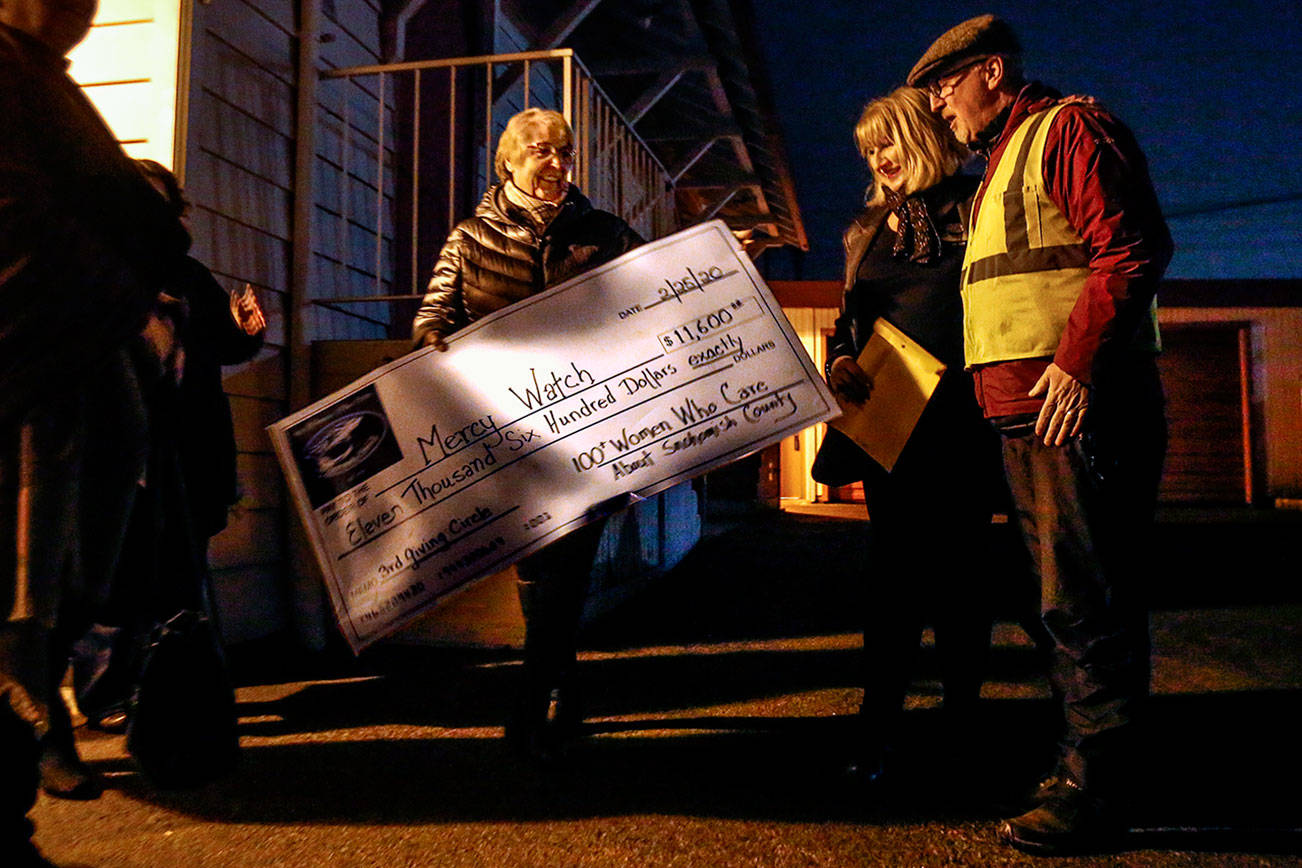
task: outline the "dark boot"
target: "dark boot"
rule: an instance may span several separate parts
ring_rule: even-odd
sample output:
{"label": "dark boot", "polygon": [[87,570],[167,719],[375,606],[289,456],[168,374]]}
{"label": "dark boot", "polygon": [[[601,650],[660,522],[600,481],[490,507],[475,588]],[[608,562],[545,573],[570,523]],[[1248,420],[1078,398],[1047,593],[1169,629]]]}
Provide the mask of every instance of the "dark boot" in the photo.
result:
{"label": "dark boot", "polygon": [[[94,800],[102,794],[102,783],[97,773],[83,762],[78,754],[69,711],[61,695],[56,681],[51,679],[48,696],[50,724],[48,730],[40,739],[40,756],[39,765],[42,789],[48,794],[57,798],[76,800]],[[66,670],[66,654],[62,658]]]}
{"label": "dark boot", "polygon": [[1024,852],[1043,856],[1108,852],[1116,847],[1123,829],[1105,803],[1085,790],[1070,777],[1058,776],[1043,781],[1037,790],[1034,806],[1020,815],[1003,821],[998,830],[999,840]]}
{"label": "dark boot", "polygon": [[512,711],[506,726],[506,736],[516,749],[537,759],[549,760],[557,757],[566,742],[577,736],[582,722],[582,711],[573,673],[575,668],[577,620],[583,599],[576,601],[569,588],[557,587],[557,582],[520,580],[517,586],[526,628],[521,674]]}
{"label": "dark boot", "polygon": [[898,775],[895,769],[895,752],[889,732],[892,728],[889,722],[896,717],[892,712],[873,707],[866,697],[857,714],[845,754],[849,758],[842,770],[842,777],[845,783],[866,797],[875,798],[893,788],[897,781]]}
{"label": "dark boot", "polygon": [[872,613],[865,633],[862,660],[864,695],[852,732],[852,741],[848,748],[849,763],[845,768],[846,779],[873,795],[883,793],[898,783],[898,769],[893,768],[896,756],[895,749],[921,631],[921,623],[899,607],[882,607]]}
{"label": "dark boot", "polygon": [[78,753],[71,728],[53,727],[40,741],[41,753],[39,763],[41,786],[46,793],[57,798],[76,800],[96,800],[102,793],[102,782],[99,775],[82,761]]}
{"label": "dark boot", "polygon": [[520,681],[505,735],[516,747],[537,758],[547,759],[556,757],[564,743],[578,734],[583,714],[576,688],[577,635],[592,567],[605,522],[596,521],[572,533],[516,564],[519,580],[517,588],[525,624],[525,639]]}

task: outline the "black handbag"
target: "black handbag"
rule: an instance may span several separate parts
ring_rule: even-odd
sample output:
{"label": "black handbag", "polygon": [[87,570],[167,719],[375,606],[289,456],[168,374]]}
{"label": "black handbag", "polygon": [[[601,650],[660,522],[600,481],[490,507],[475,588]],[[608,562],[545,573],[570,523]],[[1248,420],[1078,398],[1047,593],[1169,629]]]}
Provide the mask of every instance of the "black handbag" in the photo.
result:
{"label": "black handbag", "polygon": [[812,464],[810,474],[815,481],[834,488],[865,480],[877,465],[859,445],[839,430],[829,426]]}
{"label": "black handbag", "polygon": [[126,746],[148,778],[160,787],[189,787],[202,785],[233,770],[239,754],[235,697],[216,632],[206,614],[186,608],[154,628],[143,658],[138,680],[129,701]]}

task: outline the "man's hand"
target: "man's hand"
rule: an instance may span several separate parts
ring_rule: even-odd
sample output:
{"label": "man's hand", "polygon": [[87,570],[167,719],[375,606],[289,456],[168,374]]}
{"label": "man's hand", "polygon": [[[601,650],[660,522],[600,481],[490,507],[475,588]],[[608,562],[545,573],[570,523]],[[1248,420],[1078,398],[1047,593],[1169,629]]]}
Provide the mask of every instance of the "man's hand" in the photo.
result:
{"label": "man's hand", "polygon": [[433,331],[424,333],[421,340],[421,346],[426,347],[433,346],[439,352],[446,352],[448,347],[442,336]]}
{"label": "man's hand", "polygon": [[1088,386],[1052,362],[1028,394],[1033,397],[1045,394],[1045,400],[1038,417],[1035,428],[1036,436],[1042,436],[1045,446],[1060,446],[1080,432],[1088,407],[1090,395]]}
{"label": "man's hand", "polygon": [[873,386],[871,378],[860,368],[855,360],[848,356],[841,356],[834,361],[829,371],[828,382],[833,391],[851,403],[862,404],[868,399]]}

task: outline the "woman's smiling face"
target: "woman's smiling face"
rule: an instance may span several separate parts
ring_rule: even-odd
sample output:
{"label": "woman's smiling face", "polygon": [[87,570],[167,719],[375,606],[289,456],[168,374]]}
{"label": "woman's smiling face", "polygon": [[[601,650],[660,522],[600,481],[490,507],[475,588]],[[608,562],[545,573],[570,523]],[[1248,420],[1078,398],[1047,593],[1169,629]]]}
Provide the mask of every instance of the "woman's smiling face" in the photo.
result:
{"label": "woman's smiling face", "polygon": [[906,180],[906,172],[895,142],[882,141],[867,150],[866,159],[880,187],[900,193]]}
{"label": "woman's smiling face", "polygon": [[534,125],[530,129],[517,159],[508,160],[506,164],[514,184],[520,189],[538,198],[554,202],[563,199],[568,187],[568,174],[574,163],[574,149],[563,130],[549,130],[545,125]]}

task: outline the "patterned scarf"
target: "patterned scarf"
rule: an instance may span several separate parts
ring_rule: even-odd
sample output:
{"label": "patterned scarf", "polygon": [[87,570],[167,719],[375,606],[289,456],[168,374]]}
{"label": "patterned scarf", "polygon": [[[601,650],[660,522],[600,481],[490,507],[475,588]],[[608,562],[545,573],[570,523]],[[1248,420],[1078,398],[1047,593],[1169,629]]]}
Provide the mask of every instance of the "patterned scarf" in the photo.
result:
{"label": "patterned scarf", "polygon": [[897,258],[907,257],[910,261],[925,264],[933,260],[940,251],[940,236],[931,218],[925,201],[920,194],[906,196],[896,191],[885,189],[885,204],[897,218],[898,224],[891,254]]}
{"label": "patterned scarf", "polygon": [[540,234],[544,233],[552,220],[556,217],[564,203],[564,196],[560,201],[552,202],[533,196],[515,185],[513,181],[509,180],[505,183],[505,193],[509,202],[517,207],[522,214],[532,225],[536,232]]}

